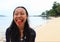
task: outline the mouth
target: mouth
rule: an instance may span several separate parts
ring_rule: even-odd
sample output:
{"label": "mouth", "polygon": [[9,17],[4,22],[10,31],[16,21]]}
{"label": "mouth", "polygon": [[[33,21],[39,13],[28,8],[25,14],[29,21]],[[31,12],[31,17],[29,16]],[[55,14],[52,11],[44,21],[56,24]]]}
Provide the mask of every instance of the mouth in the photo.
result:
{"label": "mouth", "polygon": [[24,20],[22,19],[17,19],[16,22],[19,26],[20,25],[22,24]]}

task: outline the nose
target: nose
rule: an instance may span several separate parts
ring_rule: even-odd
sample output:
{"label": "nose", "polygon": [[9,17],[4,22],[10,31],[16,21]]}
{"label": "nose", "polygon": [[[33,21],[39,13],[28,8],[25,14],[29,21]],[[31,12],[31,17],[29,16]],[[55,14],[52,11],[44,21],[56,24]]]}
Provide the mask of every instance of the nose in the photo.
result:
{"label": "nose", "polygon": [[21,17],[20,13],[19,15],[18,13],[18,17]]}

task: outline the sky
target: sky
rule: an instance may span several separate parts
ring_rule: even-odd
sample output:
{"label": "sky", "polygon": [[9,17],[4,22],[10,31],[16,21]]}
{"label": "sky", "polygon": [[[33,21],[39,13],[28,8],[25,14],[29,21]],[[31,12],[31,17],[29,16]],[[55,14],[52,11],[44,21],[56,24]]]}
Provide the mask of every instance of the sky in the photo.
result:
{"label": "sky", "polygon": [[47,10],[50,10],[51,9],[54,2],[55,1],[60,2],[60,0],[0,0],[0,15],[12,16],[13,12],[14,9],[18,6],[24,6],[27,10],[30,16],[31,15],[39,15],[43,12]]}
{"label": "sky", "polygon": [[[7,26],[9,26],[12,20],[13,17],[12,15],[13,15],[13,12],[15,8],[16,8],[17,6],[24,6],[27,10],[28,11],[29,15],[40,15],[43,12],[47,10],[50,10],[52,8],[52,5],[53,5],[54,1],[60,2],[60,0],[0,0],[0,16],[3,15],[8,17],[0,17],[0,28],[1,28],[0,30],[3,28],[3,29],[7,28]],[[31,22],[34,23],[34,22]],[[35,22],[36,25],[36,22]],[[37,21],[39,21],[37,20]],[[40,19],[40,18],[39,18]],[[32,20],[33,21],[33,20]],[[42,23],[42,22],[41,22]],[[30,23],[31,24],[31,23]],[[4,25],[4,26],[3,26]],[[5,31],[5,30],[4,31]]]}

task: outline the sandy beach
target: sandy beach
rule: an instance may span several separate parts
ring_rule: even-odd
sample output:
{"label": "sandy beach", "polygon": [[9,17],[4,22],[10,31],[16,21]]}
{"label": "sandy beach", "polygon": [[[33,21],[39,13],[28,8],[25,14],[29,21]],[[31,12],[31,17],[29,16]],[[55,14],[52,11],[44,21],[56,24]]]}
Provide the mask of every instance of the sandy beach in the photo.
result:
{"label": "sandy beach", "polygon": [[[36,30],[36,41],[34,42],[60,42],[60,17],[55,18],[53,17],[46,22],[48,23],[45,23],[45,24],[41,26],[37,26],[35,30]],[[5,38],[4,37],[3,38],[1,34],[0,41],[1,42],[5,42]]]}
{"label": "sandy beach", "polygon": [[41,26],[35,27],[37,28],[36,31],[36,42],[60,42],[60,17],[55,18],[53,17],[49,20],[47,20],[49,21],[45,24]]}

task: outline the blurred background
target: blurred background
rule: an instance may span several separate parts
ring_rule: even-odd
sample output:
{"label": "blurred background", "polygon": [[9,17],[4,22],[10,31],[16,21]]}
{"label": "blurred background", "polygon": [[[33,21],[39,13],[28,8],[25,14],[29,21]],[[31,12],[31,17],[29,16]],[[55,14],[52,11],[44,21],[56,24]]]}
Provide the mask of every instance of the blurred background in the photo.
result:
{"label": "blurred background", "polygon": [[[44,25],[45,23],[47,23],[47,21],[49,16],[57,16],[55,15],[56,13],[54,13],[54,11],[52,9],[55,9],[56,7],[54,5],[58,4],[60,6],[59,2],[60,2],[60,0],[0,0],[0,41],[2,42],[2,41],[5,41],[5,33],[7,28],[10,26],[13,18],[13,12],[15,8],[16,8],[17,6],[24,6],[27,10],[29,14],[29,24],[31,28],[33,28],[35,31],[37,28],[36,27]],[[57,12],[59,13],[60,11],[59,12],[57,7]],[[51,13],[52,10],[53,12]],[[50,14],[53,14],[53,15]],[[48,12],[50,12],[48,13]],[[54,7],[55,7],[55,8]],[[60,9],[60,8],[59,8]],[[54,13],[54,14],[53,13]],[[49,14],[49,15],[48,15]]]}

